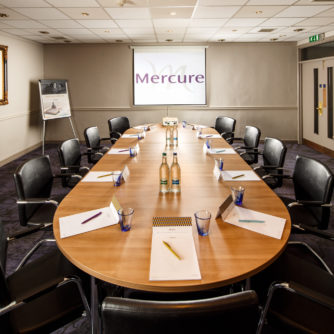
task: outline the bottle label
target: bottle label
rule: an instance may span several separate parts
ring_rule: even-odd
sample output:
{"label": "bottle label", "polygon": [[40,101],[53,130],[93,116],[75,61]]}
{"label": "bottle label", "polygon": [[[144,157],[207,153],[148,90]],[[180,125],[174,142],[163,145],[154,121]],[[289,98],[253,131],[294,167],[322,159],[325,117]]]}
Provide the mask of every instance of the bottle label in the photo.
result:
{"label": "bottle label", "polygon": [[167,185],[168,184],[167,180],[161,179],[160,182],[161,185]]}
{"label": "bottle label", "polygon": [[178,179],[173,179],[172,181],[172,185],[179,185],[180,183]]}

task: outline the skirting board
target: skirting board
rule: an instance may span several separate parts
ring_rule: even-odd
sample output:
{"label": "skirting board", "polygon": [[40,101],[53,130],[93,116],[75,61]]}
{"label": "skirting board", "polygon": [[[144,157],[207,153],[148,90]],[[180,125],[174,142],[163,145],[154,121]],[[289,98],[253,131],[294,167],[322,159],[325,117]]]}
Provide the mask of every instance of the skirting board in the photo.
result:
{"label": "skirting board", "polygon": [[36,144],[17,153],[1,161],[0,162],[0,167],[1,167],[10,162],[20,157],[25,154],[29,153],[29,152],[34,150],[39,147],[41,147],[42,143],[43,142],[40,142]]}
{"label": "skirting board", "polygon": [[323,153],[332,157],[334,157],[334,151],[327,148],[318,144],[312,142],[304,138],[303,137],[302,142],[303,144],[310,147],[319,152]]}

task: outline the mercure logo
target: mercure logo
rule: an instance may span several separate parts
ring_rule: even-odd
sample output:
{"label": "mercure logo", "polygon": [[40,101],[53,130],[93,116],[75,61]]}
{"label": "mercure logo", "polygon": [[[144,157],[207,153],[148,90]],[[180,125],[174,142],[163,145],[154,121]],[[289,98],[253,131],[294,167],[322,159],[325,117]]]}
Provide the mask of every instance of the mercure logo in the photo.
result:
{"label": "mercure logo", "polygon": [[148,73],[142,74],[136,73],[135,80],[137,85],[138,84],[142,83],[143,84],[166,84],[164,83],[171,84],[181,84],[200,83],[204,83],[205,81],[205,76],[202,74],[177,74],[179,75],[173,74],[168,75],[166,74],[160,74],[162,75],[156,74],[151,75]]}

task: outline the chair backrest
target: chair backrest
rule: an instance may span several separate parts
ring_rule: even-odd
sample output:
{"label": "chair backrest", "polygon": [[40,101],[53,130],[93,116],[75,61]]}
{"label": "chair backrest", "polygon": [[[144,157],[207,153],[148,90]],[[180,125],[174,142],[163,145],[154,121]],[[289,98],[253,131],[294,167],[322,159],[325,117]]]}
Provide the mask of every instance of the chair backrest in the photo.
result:
{"label": "chair backrest", "polygon": [[[236,120],[230,117],[222,116],[218,117],[217,116],[215,123],[215,129],[221,134],[225,132],[228,134],[222,136],[225,138],[233,138],[234,136],[233,132],[235,131]],[[233,143],[233,139],[229,142],[232,143]]]}
{"label": "chair backrest", "polygon": [[[18,199],[23,200],[30,198],[49,198],[51,194],[53,179],[53,175],[49,158],[48,156],[39,156],[41,157],[34,158],[26,162],[17,168],[14,174],[14,178]],[[40,205],[41,204],[19,204],[18,207],[20,223],[25,226],[30,218]]]}
{"label": "chair backrest", "polygon": [[[293,180],[296,200],[317,201],[322,201],[323,203],[330,204],[333,192],[334,184],[334,174],[328,167],[318,160],[303,156],[297,155],[293,176]],[[311,207],[310,210],[318,222],[318,228],[327,230],[330,216],[330,207]]]}
{"label": "chair backrest", "polygon": [[191,333],[216,332],[219,327],[219,333],[255,333],[258,320],[258,298],[254,291],[249,290],[242,292],[214,298],[188,301],[148,301],[132,299],[112,297],[108,297],[103,301],[102,308],[103,333],[115,333],[120,334],[131,333],[133,334],[146,332],[146,334],[157,333],[161,334],[180,333]]}
{"label": "chair backrest", "polygon": [[[5,273],[6,271],[6,267],[7,245],[7,237],[5,234],[3,224],[1,218],[0,220],[0,307],[7,304],[10,300],[8,287],[7,285]],[[0,321],[0,325],[2,325],[1,323]]]}
{"label": "chair backrest", "polygon": [[78,139],[76,138],[72,138],[74,139],[70,139],[63,142],[58,149],[59,157],[61,166],[64,167],[76,166],[80,166],[81,161],[81,157],[80,144]]}
{"label": "chair backrest", "polygon": [[245,146],[256,148],[258,147],[261,135],[261,133],[260,129],[254,126],[246,126],[245,129],[244,142]]}
{"label": "chair backrest", "polygon": [[[270,166],[283,167],[284,165],[287,149],[285,144],[280,140],[275,138],[266,137],[264,141],[263,152],[263,164],[267,166]],[[283,174],[282,170],[278,171],[274,170],[268,170],[268,173],[273,174]],[[281,178],[277,178],[277,187],[281,187],[283,183],[283,179]]]}
{"label": "chair backrest", "polygon": [[[261,133],[260,129],[254,126],[246,126],[245,129],[244,141],[244,145],[248,147],[256,148],[258,147],[261,135]],[[248,155],[250,159],[250,163],[257,163],[258,161],[258,155],[253,155],[248,153]],[[249,151],[247,148],[246,151]]]}
{"label": "chair backrest", "polygon": [[118,118],[109,119],[108,122],[110,134],[110,137],[113,138],[114,136],[113,134],[117,133],[123,134],[126,130],[130,128],[130,126],[129,119],[126,117],[116,117]]}
{"label": "chair backrest", "polygon": [[89,127],[84,130],[84,135],[87,148],[94,150],[98,150],[100,147],[100,136],[99,131],[97,126],[92,126],[94,127]]}

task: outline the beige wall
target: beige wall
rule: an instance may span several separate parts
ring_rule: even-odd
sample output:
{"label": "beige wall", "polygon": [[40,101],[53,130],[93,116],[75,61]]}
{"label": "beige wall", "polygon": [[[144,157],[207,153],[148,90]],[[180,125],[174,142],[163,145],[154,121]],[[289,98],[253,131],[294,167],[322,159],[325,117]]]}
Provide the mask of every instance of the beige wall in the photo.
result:
{"label": "beige wall", "polygon": [[13,157],[41,143],[41,124],[39,108],[38,86],[37,85],[38,79],[42,79],[44,74],[43,63],[43,46],[34,42],[25,41],[2,34],[0,36],[0,45],[8,45],[8,95],[9,105],[0,105],[0,164],[4,164]]}
{"label": "beige wall", "polygon": [[[132,125],[148,122],[159,122],[164,115],[177,116],[180,120],[184,119],[212,126],[217,115],[229,115],[237,119],[237,134],[242,135],[245,124],[257,125],[262,131],[262,137],[273,136],[289,140],[297,140],[297,51],[295,43],[224,43],[220,44],[210,44],[207,50],[207,82],[208,106],[203,108],[186,106],[180,107],[132,107],[132,52],[128,45],[46,45],[44,59],[45,68],[44,79],[68,79],[74,123],[79,136],[83,139],[83,129],[91,125],[98,125],[102,135],[108,135],[107,119],[120,115],[128,116]],[[49,121],[47,133],[47,140],[62,140],[72,137],[68,119]]]}

